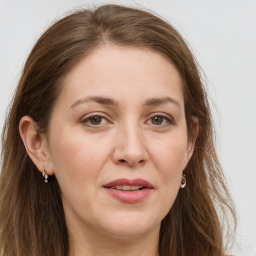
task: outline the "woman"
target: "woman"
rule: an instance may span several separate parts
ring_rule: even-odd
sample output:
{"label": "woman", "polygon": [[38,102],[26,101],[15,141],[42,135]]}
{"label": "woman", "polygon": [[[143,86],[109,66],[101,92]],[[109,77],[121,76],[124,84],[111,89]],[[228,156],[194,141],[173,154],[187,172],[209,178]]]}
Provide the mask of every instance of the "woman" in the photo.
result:
{"label": "woman", "polygon": [[225,256],[222,218],[229,212],[235,218],[233,207],[215,151],[211,119],[207,99],[194,58],[183,39],[173,27],[154,15],[140,10],[114,5],[105,5],[93,10],[83,10],[72,14],[57,22],[45,32],[35,45],[26,62],[3,133],[3,161],[0,184],[0,255],[55,255],[148,255],[190,255]]}

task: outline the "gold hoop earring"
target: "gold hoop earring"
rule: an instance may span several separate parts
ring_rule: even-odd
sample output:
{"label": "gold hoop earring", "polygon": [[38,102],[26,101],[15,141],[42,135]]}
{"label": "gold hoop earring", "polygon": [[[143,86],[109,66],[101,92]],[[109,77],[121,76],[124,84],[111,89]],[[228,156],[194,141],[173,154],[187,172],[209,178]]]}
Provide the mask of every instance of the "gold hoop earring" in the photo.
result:
{"label": "gold hoop earring", "polygon": [[186,181],[185,174],[183,174],[182,177],[180,188],[183,188],[181,189],[185,188],[186,184]]}
{"label": "gold hoop earring", "polygon": [[44,171],[43,170],[42,175],[45,179],[45,181],[44,179],[45,183],[48,183],[48,178],[49,178],[48,174]]}

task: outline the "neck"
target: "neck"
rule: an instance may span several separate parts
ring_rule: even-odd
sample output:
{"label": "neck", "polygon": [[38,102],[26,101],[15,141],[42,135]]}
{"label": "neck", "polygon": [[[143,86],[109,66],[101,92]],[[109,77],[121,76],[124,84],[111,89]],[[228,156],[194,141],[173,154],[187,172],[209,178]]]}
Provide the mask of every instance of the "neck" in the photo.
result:
{"label": "neck", "polygon": [[82,256],[86,255],[95,256],[102,256],[100,255],[109,256],[117,255],[128,256],[132,255],[135,256],[159,256],[158,251],[159,228],[156,229],[141,236],[130,238],[125,238],[113,237],[101,234],[91,233],[90,231],[90,236],[84,234],[82,235],[76,232],[75,235],[70,234],[70,256]]}

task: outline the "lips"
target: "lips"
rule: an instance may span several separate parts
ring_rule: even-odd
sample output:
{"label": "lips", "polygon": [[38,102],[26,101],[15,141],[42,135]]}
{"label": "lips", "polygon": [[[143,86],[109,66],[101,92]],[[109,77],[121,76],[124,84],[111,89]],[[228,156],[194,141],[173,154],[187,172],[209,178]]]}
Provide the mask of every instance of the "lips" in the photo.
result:
{"label": "lips", "polygon": [[152,184],[151,184],[147,181],[143,179],[131,179],[133,180],[127,179],[118,179],[110,182],[103,186],[109,188],[117,186],[126,186],[124,185],[131,186],[140,186],[144,188],[153,188]]}
{"label": "lips", "polygon": [[126,203],[133,203],[141,201],[151,194],[153,190],[153,186],[147,181],[143,179],[117,179],[106,184],[102,187],[106,190],[110,196],[114,197],[114,198]]}

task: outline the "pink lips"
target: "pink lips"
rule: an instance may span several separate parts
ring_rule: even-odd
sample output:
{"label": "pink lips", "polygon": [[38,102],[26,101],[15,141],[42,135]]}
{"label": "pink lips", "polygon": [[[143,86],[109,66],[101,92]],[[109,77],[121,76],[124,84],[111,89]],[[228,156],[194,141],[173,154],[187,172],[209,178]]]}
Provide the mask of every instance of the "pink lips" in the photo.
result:
{"label": "pink lips", "polygon": [[[117,199],[123,202],[129,203],[133,203],[138,202],[142,200],[146,197],[152,192],[153,188],[152,184],[151,184],[147,181],[143,179],[131,179],[133,180],[127,179],[117,179],[103,186],[106,191],[112,196]],[[123,190],[114,188],[114,187],[119,186],[126,186],[124,185],[131,186],[140,186],[140,189],[136,190]]]}

